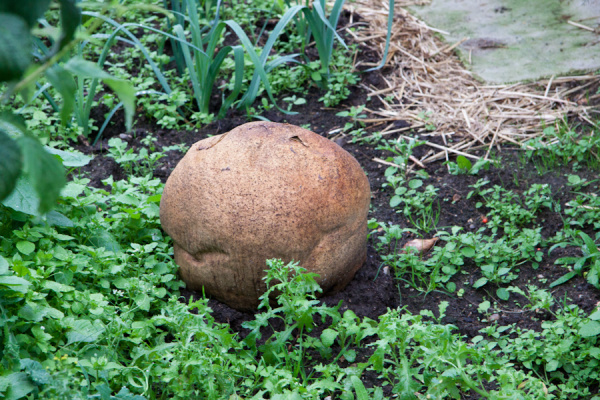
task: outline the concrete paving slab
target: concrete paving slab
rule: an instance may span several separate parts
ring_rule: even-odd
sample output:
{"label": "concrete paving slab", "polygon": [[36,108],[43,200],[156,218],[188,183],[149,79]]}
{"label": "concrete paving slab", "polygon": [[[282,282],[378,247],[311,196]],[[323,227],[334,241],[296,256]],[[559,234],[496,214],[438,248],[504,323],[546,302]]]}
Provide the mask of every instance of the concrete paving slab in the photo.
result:
{"label": "concrete paving slab", "polygon": [[461,58],[476,76],[490,83],[506,83],[541,79],[539,78],[600,70],[600,0],[433,0],[428,6],[410,6],[410,11],[431,26],[450,33],[444,36],[447,43],[455,43],[464,38],[469,38],[458,47]]}

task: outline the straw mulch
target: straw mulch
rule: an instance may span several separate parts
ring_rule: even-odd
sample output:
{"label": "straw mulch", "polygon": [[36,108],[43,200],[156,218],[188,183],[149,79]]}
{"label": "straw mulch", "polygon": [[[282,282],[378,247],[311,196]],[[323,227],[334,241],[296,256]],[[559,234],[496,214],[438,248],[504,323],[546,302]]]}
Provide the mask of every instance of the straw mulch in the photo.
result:
{"label": "straw mulch", "polygon": [[[475,79],[452,50],[461,43],[451,44],[444,43],[436,34],[440,32],[411,15],[402,7],[410,4],[405,1],[396,7],[391,42],[384,75],[388,88],[383,90],[365,86],[370,92],[370,96],[386,97],[391,95],[396,100],[393,105],[383,100],[384,109],[364,109],[371,114],[367,122],[377,125],[379,130],[387,134],[397,133],[401,137],[410,130],[417,130],[421,136],[441,136],[443,145],[427,141],[432,150],[420,161],[425,163],[462,154],[467,157],[477,159],[472,150],[484,150],[483,157],[487,158],[492,148],[505,144],[512,144],[526,148],[523,142],[541,135],[543,128],[561,123],[565,117],[576,117],[597,127],[591,115],[599,110],[590,104],[598,103],[600,95],[588,96],[589,90],[597,88],[600,82],[600,76],[594,75],[555,77],[537,82],[506,85],[487,85]],[[378,49],[382,55],[387,32],[388,0],[359,0],[347,6],[369,23],[357,33],[350,32],[356,41]],[[405,120],[412,125],[407,128],[397,129],[393,121]],[[364,63],[356,67],[363,69],[376,66]],[[435,131],[428,131],[431,124],[435,125]]]}

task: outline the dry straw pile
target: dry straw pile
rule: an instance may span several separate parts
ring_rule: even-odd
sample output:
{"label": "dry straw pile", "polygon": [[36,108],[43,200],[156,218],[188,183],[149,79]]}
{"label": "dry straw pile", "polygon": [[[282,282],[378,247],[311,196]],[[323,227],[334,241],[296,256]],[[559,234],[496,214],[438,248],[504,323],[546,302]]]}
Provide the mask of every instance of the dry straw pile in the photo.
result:
{"label": "dry straw pile", "polygon": [[[393,96],[397,101],[393,104],[383,101],[384,108],[377,110],[368,110],[372,117],[366,121],[380,126],[384,134],[389,134],[418,129],[422,135],[441,136],[441,140],[435,140],[438,144],[428,141],[432,151],[420,161],[425,163],[459,154],[475,159],[479,158],[471,150],[485,150],[483,157],[488,157],[491,149],[506,143],[522,146],[525,141],[541,135],[544,127],[560,123],[565,116],[578,118],[595,126],[590,114],[599,112],[592,104],[598,103],[600,95],[587,96],[591,89],[596,89],[600,83],[600,76],[591,74],[579,76],[557,77],[531,83],[519,83],[508,85],[487,85],[475,79],[452,50],[461,43],[445,44],[436,34],[442,32],[426,25],[402,8],[416,2],[401,2],[396,8],[391,42],[384,76],[389,88],[383,90],[365,86],[370,92],[370,96]],[[387,32],[388,0],[359,0],[349,5],[350,9],[368,22],[368,26],[357,33],[351,33],[356,41],[377,47],[382,55]],[[412,127],[397,129],[393,123],[399,119],[410,123]],[[435,124],[435,132],[427,132],[427,124]],[[363,64],[357,66],[362,69],[373,65]]]}

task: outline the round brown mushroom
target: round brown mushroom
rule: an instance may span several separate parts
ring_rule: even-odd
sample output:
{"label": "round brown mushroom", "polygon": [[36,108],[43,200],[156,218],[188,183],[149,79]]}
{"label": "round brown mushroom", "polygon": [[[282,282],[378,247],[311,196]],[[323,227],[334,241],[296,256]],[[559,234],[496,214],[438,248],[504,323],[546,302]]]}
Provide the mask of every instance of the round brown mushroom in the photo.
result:
{"label": "round brown mushroom", "polygon": [[266,289],[263,279],[267,259],[279,258],[287,262],[294,260],[309,271],[319,274],[317,281],[325,293],[344,288],[366,259],[367,216],[370,202],[369,182],[357,161],[337,144],[312,132],[292,125],[267,122],[254,122],[242,125],[227,133],[202,140],[194,144],[169,177],[160,203],[160,217],[163,228],[173,238],[175,258],[181,276],[191,290],[201,290],[233,308],[244,310],[257,309],[260,296]]}

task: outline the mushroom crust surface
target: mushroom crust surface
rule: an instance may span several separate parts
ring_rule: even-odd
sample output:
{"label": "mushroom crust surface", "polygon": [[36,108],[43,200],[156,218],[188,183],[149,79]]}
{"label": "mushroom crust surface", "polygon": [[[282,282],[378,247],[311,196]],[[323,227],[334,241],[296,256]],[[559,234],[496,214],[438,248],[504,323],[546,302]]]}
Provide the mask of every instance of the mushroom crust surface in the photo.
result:
{"label": "mushroom crust surface", "polygon": [[366,259],[367,218],[370,201],[370,189],[368,180],[357,161],[337,144],[310,131],[292,125],[267,122],[252,122],[240,126],[224,134],[202,140],[194,144],[173,171],[166,183],[160,205],[160,218],[163,229],[173,238],[175,259],[182,279],[190,290],[200,290],[237,310],[252,310],[257,308],[260,296],[267,289],[263,281],[267,259],[279,258],[286,262],[297,261],[308,271],[319,275],[317,279],[324,293],[337,291],[346,286]]}

